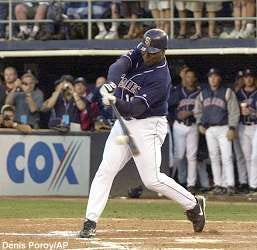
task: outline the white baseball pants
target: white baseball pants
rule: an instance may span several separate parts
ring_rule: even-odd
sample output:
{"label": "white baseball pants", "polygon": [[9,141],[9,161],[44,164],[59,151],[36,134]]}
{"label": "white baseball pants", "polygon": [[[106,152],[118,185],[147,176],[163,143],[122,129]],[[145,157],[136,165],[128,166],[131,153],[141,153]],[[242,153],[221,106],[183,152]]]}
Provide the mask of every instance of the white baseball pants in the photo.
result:
{"label": "white baseball pants", "polygon": [[[167,197],[176,201],[183,206],[186,210],[194,208],[196,201],[194,196],[168,176],[160,172],[161,156],[161,145],[163,144],[167,131],[167,122],[166,117],[151,117],[144,119],[135,119],[125,122],[140,151],[138,156],[133,157],[140,176],[145,186],[149,189],[157,192]],[[97,222],[107,202],[113,180],[116,175],[124,166],[132,156],[128,145],[118,145],[115,140],[117,136],[122,134],[122,130],[118,121],[116,121],[106,142],[102,161],[92,183],[88,203],[86,214],[87,219]]]}
{"label": "white baseball pants", "polygon": [[251,160],[253,148],[252,146],[253,142],[254,135],[257,128],[257,125],[242,125],[242,123],[239,127],[239,137],[241,146],[246,162],[246,166],[248,179],[248,183],[250,186],[251,188],[252,182],[251,178],[253,177],[254,171],[256,171],[256,167],[253,168],[255,169],[251,169],[252,166],[251,161],[253,160]]}
{"label": "white baseball pants", "polygon": [[250,184],[249,184],[251,188],[257,188],[257,129],[256,127],[252,142],[252,150],[251,161],[251,165],[250,174],[251,172]]}
{"label": "white baseball pants", "polygon": [[176,120],[173,125],[174,150],[174,165],[175,163],[178,167],[182,164],[179,163],[183,160],[185,153],[186,155],[188,167],[187,172],[187,186],[194,186],[196,185],[197,175],[197,156],[198,142],[199,136],[198,132],[197,127],[195,124],[190,126],[187,126],[181,123],[178,123]]}
{"label": "white baseball pants", "polygon": [[234,178],[234,173],[232,149],[232,142],[227,139],[226,135],[229,128],[225,125],[226,126],[212,126],[206,130],[206,139],[208,147],[211,164],[212,171],[215,185],[224,187],[233,186],[235,185]]}

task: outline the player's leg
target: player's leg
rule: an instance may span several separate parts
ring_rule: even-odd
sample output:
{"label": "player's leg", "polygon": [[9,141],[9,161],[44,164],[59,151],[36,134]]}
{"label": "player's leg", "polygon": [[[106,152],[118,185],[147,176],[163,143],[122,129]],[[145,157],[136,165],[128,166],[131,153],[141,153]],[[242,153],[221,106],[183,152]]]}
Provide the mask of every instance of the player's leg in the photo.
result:
{"label": "player's leg", "polygon": [[116,136],[123,134],[119,123],[116,121],[106,142],[102,161],[91,185],[89,197],[87,206],[85,222],[84,227],[80,233],[80,237],[90,237],[94,235],[94,230],[89,230],[92,225],[94,228],[100,216],[106,205],[111,188],[114,178],[117,174],[124,166],[131,157],[131,153],[127,144],[125,145],[118,145],[116,142]]}
{"label": "player's leg", "polygon": [[[193,223],[195,232],[199,232],[202,231],[205,223],[204,209],[205,205],[205,201],[203,197],[200,197],[198,201],[193,195],[180,185],[171,178],[164,174],[160,172],[161,156],[161,146],[165,138],[167,130],[167,122],[165,118],[149,118],[147,122],[147,128],[145,132],[138,130],[137,133],[136,142],[141,150],[141,154],[133,158],[135,162],[141,178],[146,187],[149,189],[162,194],[170,199],[174,200],[180,204],[184,207],[187,213],[188,217]],[[142,150],[147,148],[147,152]]]}
{"label": "player's leg", "polygon": [[[186,134],[188,129],[185,125],[181,124],[176,121],[175,121],[173,125],[173,130],[174,148],[174,166],[178,171],[178,172],[180,176],[181,172],[185,172],[180,168],[183,168],[183,161],[186,149]],[[185,184],[186,184],[186,182],[182,182]]]}
{"label": "player's leg", "polygon": [[252,151],[251,162],[251,166],[250,173],[251,173],[250,177],[250,181],[249,185],[251,189],[251,191],[253,191],[257,192],[257,159],[257,125],[255,125],[255,131],[252,142]]}
{"label": "player's leg", "polygon": [[246,161],[246,167],[248,179],[248,184],[249,182],[250,176],[251,160],[252,142],[252,136],[249,130],[251,129],[251,126],[241,125],[240,128],[239,133],[239,137],[241,146],[245,161]]}
{"label": "player's leg", "polygon": [[238,175],[239,185],[238,191],[244,193],[248,191],[248,178],[247,174],[246,163],[243,152],[242,153],[241,140],[241,132],[242,134],[241,128],[242,130],[244,126],[242,125],[240,125],[238,130],[239,138],[235,138],[237,139],[233,140],[233,144],[234,154],[236,158],[236,162]]}
{"label": "player's leg", "polygon": [[216,194],[218,194],[222,192],[221,185],[222,187],[222,177],[221,166],[220,161],[221,161],[220,157],[219,148],[217,137],[215,131],[216,129],[217,131],[218,126],[214,126],[216,127],[211,127],[206,130],[206,140],[208,148],[210,158],[211,162],[211,170],[212,168],[213,179],[215,187],[214,192]]}
{"label": "player's leg", "polygon": [[220,126],[216,135],[219,141],[220,152],[221,154],[223,172],[225,183],[225,185],[227,189],[228,194],[233,194],[235,190],[234,189],[235,184],[234,177],[233,154],[232,156],[232,142],[227,139],[226,135],[228,130],[228,126]]}
{"label": "player's leg", "polygon": [[191,190],[195,192],[195,187],[197,179],[197,160],[198,140],[199,138],[198,129],[196,125],[191,125],[186,137],[186,153],[188,165],[188,171],[187,182],[188,190],[191,191]]}

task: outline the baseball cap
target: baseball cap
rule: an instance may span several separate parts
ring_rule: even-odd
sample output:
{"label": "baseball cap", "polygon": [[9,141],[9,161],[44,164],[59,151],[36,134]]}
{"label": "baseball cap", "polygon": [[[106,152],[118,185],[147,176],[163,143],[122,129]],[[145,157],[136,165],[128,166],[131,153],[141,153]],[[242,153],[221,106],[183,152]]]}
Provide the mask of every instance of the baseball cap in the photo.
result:
{"label": "baseball cap", "polygon": [[214,74],[220,75],[221,76],[220,70],[216,68],[211,68],[208,73],[207,76],[209,77]]}
{"label": "baseball cap", "polygon": [[73,84],[74,80],[73,76],[71,75],[62,75],[61,78],[55,81],[55,85],[57,85],[62,82],[65,81],[69,82]]}
{"label": "baseball cap", "polygon": [[245,69],[243,73],[243,75],[244,77],[249,76],[253,76],[254,78],[255,74],[251,69]]}
{"label": "baseball cap", "polygon": [[79,77],[74,80],[74,84],[81,83],[85,86],[87,86],[87,83],[85,78],[83,77]]}
{"label": "baseball cap", "polygon": [[237,73],[235,78],[238,79],[242,78],[244,76],[244,72],[241,70],[240,69]]}

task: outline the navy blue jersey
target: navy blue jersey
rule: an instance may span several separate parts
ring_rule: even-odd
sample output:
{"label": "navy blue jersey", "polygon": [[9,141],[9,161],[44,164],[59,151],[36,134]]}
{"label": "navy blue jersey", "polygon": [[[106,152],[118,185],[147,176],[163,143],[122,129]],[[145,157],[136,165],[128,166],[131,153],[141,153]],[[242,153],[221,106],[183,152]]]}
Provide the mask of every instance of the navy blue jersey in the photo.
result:
{"label": "navy blue jersey", "polygon": [[229,124],[228,123],[228,116],[227,103],[226,98],[227,88],[226,88],[222,86],[220,88],[214,91],[209,87],[205,88],[201,92],[203,98],[202,103],[203,101],[203,114],[201,119],[201,123],[206,126],[225,125]]}
{"label": "navy blue jersey", "polygon": [[[252,109],[256,110],[257,94],[257,90],[252,91],[250,92],[246,92],[243,87],[237,91],[236,95],[238,99],[239,104],[243,103],[247,103],[249,107],[254,108]],[[246,124],[249,123],[257,123],[257,118],[254,116],[250,116],[252,115],[246,116],[240,115],[240,123]]]}
{"label": "navy blue jersey", "polygon": [[[183,111],[193,111],[195,104],[195,100],[199,93],[200,93],[200,89],[198,89],[198,88],[192,91],[187,90],[185,87],[182,87],[180,86],[176,88],[175,97],[176,104],[175,119],[179,121],[180,121],[177,116],[178,112]],[[189,125],[196,122],[196,121],[193,115],[182,121],[184,122],[184,123]]]}
{"label": "navy blue jersey", "polygon": [[147,107],[146,111],[141,115],[136,118],[140,119],[153,116],[163,116],[168,114],[168,100],[170,89],[171,83],[171,79],[169,70],[168,65],[166,59],[162,60],[159,64],[152,66],[148,66],[144,65],[140,50],[139,49],[135,49],[130,51],[122,57],[129,61],[129,68],[127,72],[121,76],[114,95],[124,101],[129,102],[133,100],[133,98],[140,98],[144,102]]}

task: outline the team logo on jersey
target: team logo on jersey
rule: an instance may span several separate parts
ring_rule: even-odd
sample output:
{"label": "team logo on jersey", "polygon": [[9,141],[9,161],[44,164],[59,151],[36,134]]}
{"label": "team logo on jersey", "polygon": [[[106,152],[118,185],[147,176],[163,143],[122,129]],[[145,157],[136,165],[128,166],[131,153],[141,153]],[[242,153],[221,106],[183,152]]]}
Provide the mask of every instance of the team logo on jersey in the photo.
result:
{"label": "team logo on jersey", "polygon": [[147,36],[146,38],[145,36],[145,41],[144,41],[146,46],[149,47],[150,47],[151,43],[151,38]]}

